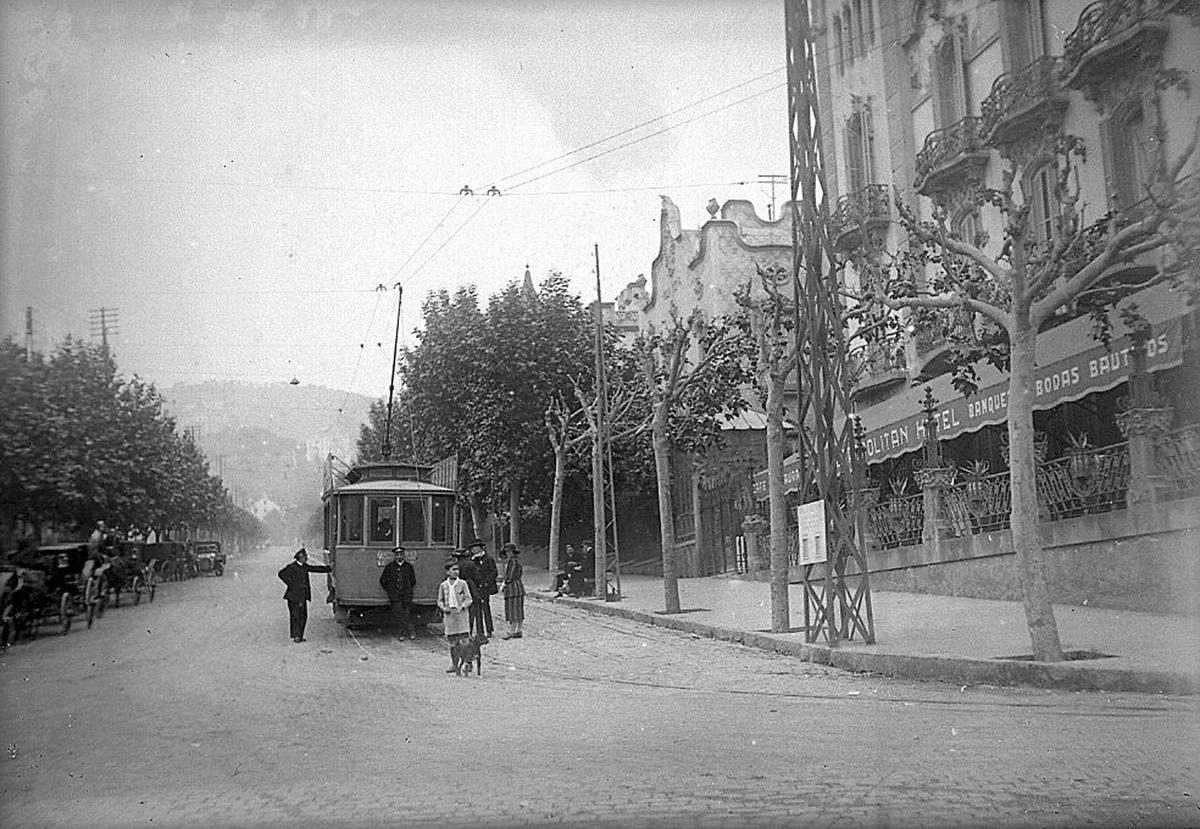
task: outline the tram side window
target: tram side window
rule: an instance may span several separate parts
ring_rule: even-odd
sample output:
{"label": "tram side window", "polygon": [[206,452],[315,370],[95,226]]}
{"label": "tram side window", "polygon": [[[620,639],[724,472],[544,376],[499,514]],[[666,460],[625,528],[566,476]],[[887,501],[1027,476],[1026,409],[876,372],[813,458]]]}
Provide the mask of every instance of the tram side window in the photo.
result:
{"label": "tram side window", "polygon": [[356,543],[361,544],[363,539],[363,497],[357,495],[339,496],[339,541],[345,543]]}
{"label": "tram side window", "polygon": [[335,505],[333,501],[328,501],[325,506],[324,511],[324,546],[326,550],[330,550],[334,549],[336,540],[335,526],[336,526],[334,518],[335,512]]}
{"label": "tram side window", "polygon": [[433,496],[432,501],[431,539],[432,543],[452,543],[452,531],[453,499],[448,496]]}
{"label": "tram side window", "polygon": [[396,503],[394,498],[386,497],[370,497],[368,501],[368,524],[370,541],[374,543],[394,543],[396,532]]}
{"label": "tram side window", "polygon": [[401,510],[401,540],[407,542],[415,542],[426,543],[425,501],[411,498],[404,498],[400,500]]}

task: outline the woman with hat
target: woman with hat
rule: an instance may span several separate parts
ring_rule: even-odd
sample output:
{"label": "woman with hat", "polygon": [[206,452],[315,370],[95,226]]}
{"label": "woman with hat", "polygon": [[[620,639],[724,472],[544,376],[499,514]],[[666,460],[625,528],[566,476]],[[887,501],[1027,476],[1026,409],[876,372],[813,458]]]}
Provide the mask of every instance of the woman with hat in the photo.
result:
{"label": "woman with hat", "polygon": [[503,590],[505,618],[510,627],[509,632],[503,635],[503,639],[521,638],[524,613],[525,590],[522,579],[523,569],[520,561],[518,548],[511,542],[505,544],[500,554],[501,559],[505,561],[505,569],[503,583]]}

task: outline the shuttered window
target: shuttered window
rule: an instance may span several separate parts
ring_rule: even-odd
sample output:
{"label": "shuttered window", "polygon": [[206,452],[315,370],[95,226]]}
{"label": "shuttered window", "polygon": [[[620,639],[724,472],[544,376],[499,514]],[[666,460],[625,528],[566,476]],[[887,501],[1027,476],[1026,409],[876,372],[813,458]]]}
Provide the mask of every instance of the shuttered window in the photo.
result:
{"label": "shuttered window", "polygon": [[847,167],[849,192],[857,192],[872,182],[874,175],[874,163],[873,130],[869,100],[858,100],[855,104],[856,111],[847,121],[845,135],[845,151]]}
{"label": "shuttered window", "polygon": [[935,116],[939,127],[948,127],[968,115],[969,103],[966,84],[966,75],[961,44],[957,35],[950,35],[943,39],[937,50],[931,63],[932,80],[935,87]]}
{"label": "shuttered window", "polygon": [[1044,164],[1028,177],[1027,186],[1027,196],[1030,207],[1030,229],[1034,240],[1040,243],[1052,242],[1057,236],[1056,223],[1058,212],[1058,203],[1056,195],[1055,174],[1052,164]]}

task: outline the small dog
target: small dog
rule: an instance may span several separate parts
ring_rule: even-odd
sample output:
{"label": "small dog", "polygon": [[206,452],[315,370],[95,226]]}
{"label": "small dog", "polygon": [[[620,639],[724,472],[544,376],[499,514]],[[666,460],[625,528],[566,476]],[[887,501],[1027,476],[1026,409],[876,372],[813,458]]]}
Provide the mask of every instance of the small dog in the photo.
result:
{"label": "small dog", "polygon": [[472,670],[472,662],[474,662],[474,668],[477,675],[481,676],[481,647],[487,640],[483,637],[472,633],[468,638],[457,643],[452,646],[452,654],[455,665],[455,673],[460,676],[469,676]]}

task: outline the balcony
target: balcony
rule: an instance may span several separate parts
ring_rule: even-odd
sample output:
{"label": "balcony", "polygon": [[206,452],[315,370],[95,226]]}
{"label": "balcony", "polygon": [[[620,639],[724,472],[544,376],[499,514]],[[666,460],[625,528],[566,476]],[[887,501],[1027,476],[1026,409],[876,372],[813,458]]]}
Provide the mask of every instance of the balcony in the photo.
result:
{"label": "balcony", "polygon": [[950,351],[954,345],[971,339],[974,335],[970,315],[958,309],[937,308],[933,309],[923,309],[910,320],[910,330],[917,357],[917,379],[927,379],[937,376],[950,368]]}
{"label": "balcony", "polygon": [[983,141],[991,146],[1002,146],[1020,140],[1041,125],[1059,126],[1068,101],[1059,81],[1059,68],[1057,59],[1044,56],[1020,70],[1002,75],[996,79],[989,94],[981,104],[982,117],[980,129]]}
{"label": "balcony", "polygon": [[905,356],[902,348],[889,347],[879,343],[872,343],[859,353],[856,360],[855,383],[852,396],[858,398],[890,386],[902,383],[908,380]]}
{"label": "balcony", "polygon": [[839,198],[831,219],[831,236],[836,250],[845,250],[854,248],[866,243],[866,231],[885,226],[891,221],[891,211],[888,185],[872,184]]}
{"label": "balcony", "polygon": [[1082,89],[1118,74],[1123,65],[1149,58],[1157,60],[1169,31],[1168,12],[1179,0],[1098,0],[1084,9],[1074,30],[1064,41],[1063,74],[1065,84],[1073,88]]}
{"label": "balcony", "polygon": [[932,132],[926,137],[923,148],[917,155],[915,164],[916,176],[914,187],[920,195],[931,196],[961,186],[965,180],[980,177],[989,159],[989,151],[980,134],[980,119],[973,116],[968,116],[948,127]]}

